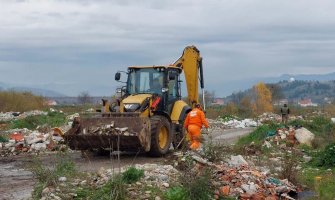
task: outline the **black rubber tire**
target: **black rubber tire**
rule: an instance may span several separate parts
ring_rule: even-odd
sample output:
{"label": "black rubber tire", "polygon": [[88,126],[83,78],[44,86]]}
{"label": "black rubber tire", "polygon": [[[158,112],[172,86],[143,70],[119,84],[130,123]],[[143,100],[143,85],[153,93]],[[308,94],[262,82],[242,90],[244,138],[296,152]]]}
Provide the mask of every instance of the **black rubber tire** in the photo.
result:
{"label": "black rubber tire", "polygon": [[[167,153],[168,153],[171,143],[172,137],[171,130],[171,126],[168,120],[163,116],[154,116],[150,119],[151,123],[151,147],[149,153],[149,155],[156,157],[158,157],[166,154]],[[168,132],[168,136],[167,141],[164,147],[162,148],[160,147],[159,142],[159,137],[160,129],[165,126]]]}

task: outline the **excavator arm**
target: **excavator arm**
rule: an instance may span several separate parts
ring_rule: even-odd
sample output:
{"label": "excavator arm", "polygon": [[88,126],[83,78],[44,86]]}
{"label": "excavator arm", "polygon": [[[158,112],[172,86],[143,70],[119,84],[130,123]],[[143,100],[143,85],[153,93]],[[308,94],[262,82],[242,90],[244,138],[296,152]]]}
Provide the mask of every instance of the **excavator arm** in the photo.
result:
{"label": "excavator arm", "polygon": [[199,93],[198,89],[199,81],[202,91],[202,96],[204,105],[203,105],[205,110],[204,91],[204,83],[203,74],[202,59],[200,56],[200,51],[194,46],[187,46],[184,50],[182,56],[172,65],[182,69],[185,75],[186,84],[188,96],[188,100],[192,103],[192,107],[194,107],[194,104],[199,102]]}

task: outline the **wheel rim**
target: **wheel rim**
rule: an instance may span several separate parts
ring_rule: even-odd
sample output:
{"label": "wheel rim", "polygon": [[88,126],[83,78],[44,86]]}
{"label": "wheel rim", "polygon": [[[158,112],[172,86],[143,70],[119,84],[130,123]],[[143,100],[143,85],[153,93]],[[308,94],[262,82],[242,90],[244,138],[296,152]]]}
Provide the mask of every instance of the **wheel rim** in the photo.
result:
{"label": "wheel rim", "polygon": [[158,136],[159,141],[159,145],[161,149],[164,149],[168,140],[168,131],[166,127],[161,127],[159,134],[159,138]]}

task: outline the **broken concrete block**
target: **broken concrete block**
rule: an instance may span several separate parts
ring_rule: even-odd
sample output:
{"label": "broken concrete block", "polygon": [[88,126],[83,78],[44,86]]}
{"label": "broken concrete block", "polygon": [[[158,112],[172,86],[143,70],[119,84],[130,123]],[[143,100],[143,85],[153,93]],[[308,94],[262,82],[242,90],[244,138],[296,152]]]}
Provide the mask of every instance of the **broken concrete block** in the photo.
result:
{"label": "broken concrete block", "polygon": [[48,146],[44,143],[35,143],[31,145],[31,150],[40,151],[45,151],[47,147]]}
{"label": "broken concrete block", "polygon": [[229,165],[237,167],[241,165],[248,165],[247,161],[240,155],[236,156],[231,156],[231,158],[228,162]]}
{"label": "broken concrete block", "polygon": [[253,194],[256,192],[257,192],[257,186],[256,188],[255,184],[242,184],[241,187],[246,193]]}
{"label": "broken concrete block", "polygon": [[312,144],[313,139],[314,141],[315,135],[307,129],[303,127],[301,128],[296,130],[295,133],[295,137],[299,143],[309,145],[307,146],[311,146]]}

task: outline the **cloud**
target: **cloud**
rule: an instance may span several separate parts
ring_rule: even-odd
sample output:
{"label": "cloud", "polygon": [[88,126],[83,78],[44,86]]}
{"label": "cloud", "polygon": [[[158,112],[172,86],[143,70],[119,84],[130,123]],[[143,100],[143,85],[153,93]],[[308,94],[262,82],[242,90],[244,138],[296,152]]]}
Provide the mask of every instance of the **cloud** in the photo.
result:
{"label": "cloud", "polygon": [[[92,87],[115,87],[113,80],[113,73],[130,65],[171,64],[178,58],[186,45],[195,44],[200,50],[204,59],[206,81],[208,88],[217,90],[224,81],[235,80],[255,77],[274,76],[287,73],[324,73],[334,71],[335,62],[333,58],[335,51],[335,2],[330,0],[265,1],[257,0],[211,0],[207,1],[197,0],[167,1],[145,0],[140,1],[120,0],[107,1],[79,0],[10,1],[0,0],[0,71],[0,81],[19,84],[44,85],[48,86],[67,82],[72,87],[54,87],[63,90],[69,95],[85,90],[88,79]],[[224,85],[224,90],[229,92],[229,85]],[[217,91],[218,96],[225,92]]]}

